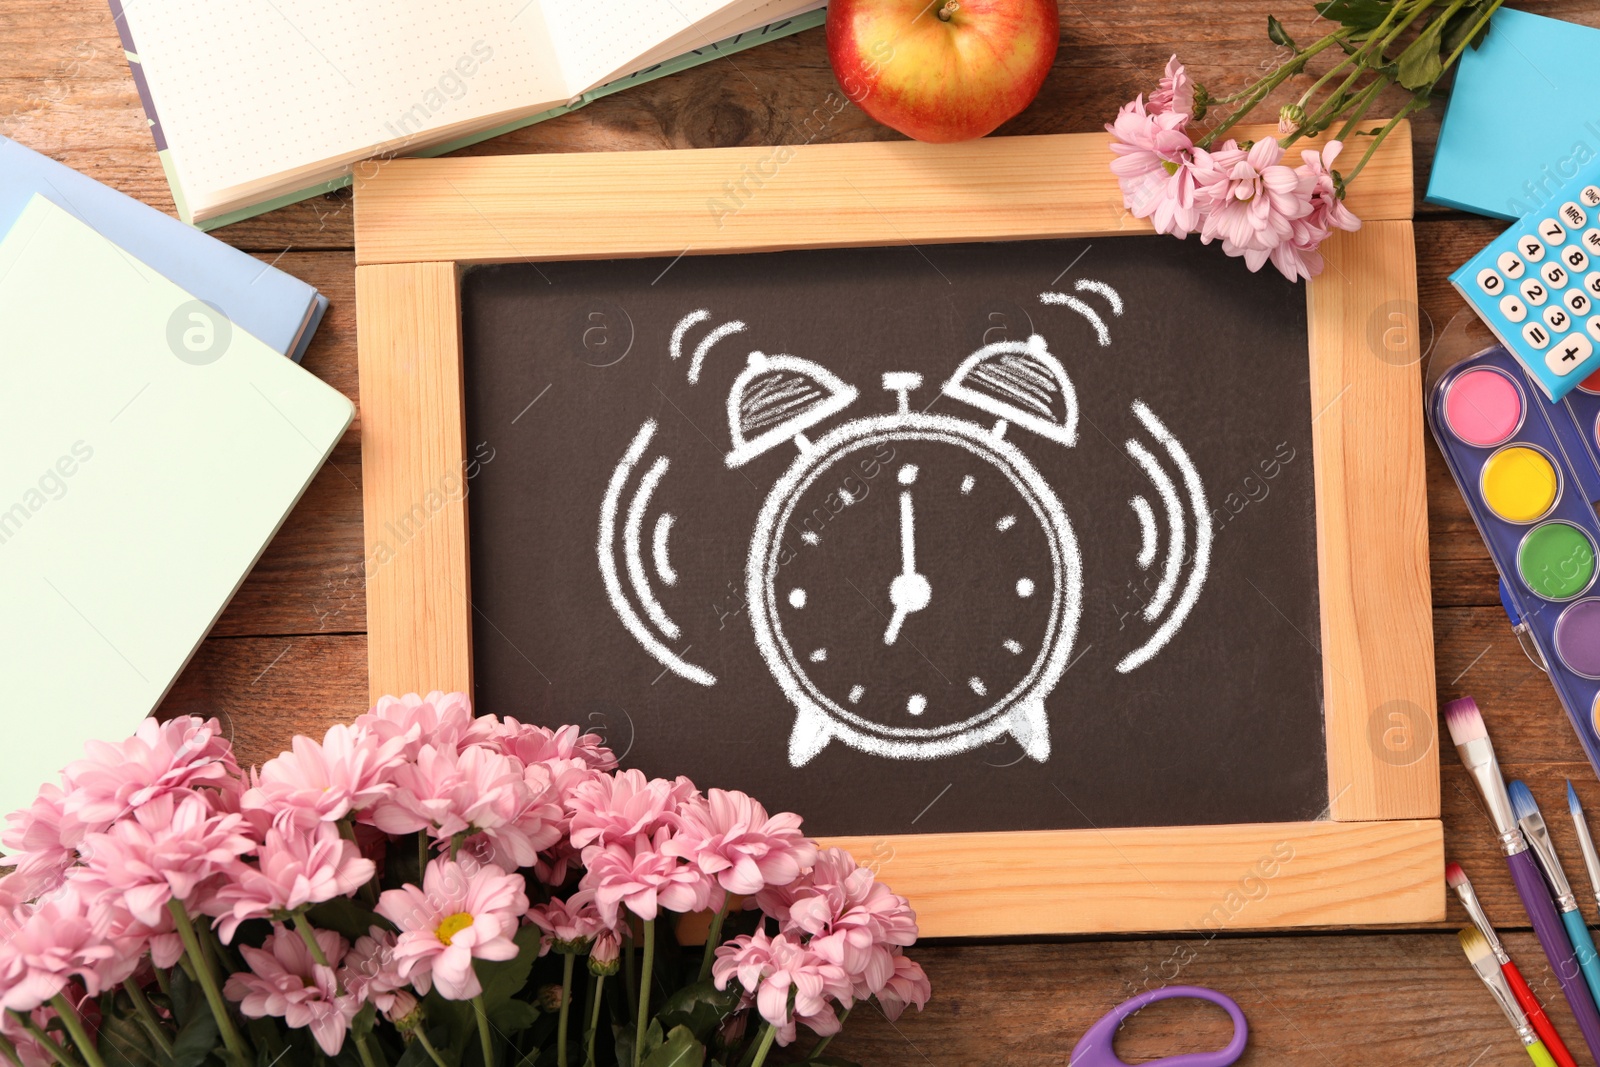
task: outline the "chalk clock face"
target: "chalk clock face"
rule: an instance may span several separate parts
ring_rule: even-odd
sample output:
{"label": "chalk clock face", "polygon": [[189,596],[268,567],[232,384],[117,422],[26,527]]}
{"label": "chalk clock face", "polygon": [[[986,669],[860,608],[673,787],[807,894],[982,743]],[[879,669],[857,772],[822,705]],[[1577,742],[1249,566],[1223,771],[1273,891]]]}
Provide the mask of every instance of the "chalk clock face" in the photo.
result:
{"label": "chalk clock face", "polygon": [[858,747],[874,748],[874,739],[938,742],[939,754],[972,746],[960,740],[1026,699],[1041,698],[1041,673],[1059,654],[1065,603],[1076,603],[1076,569],[1063,567],[1064,515],[1035,473],[1028,479],[973,423],[914,415],[916,421],[972,427],[952,434],[944,426],[860,434],[815,457],[801,459],[773,491],[787,495],[760,562],[772,646],[780,662],[768,661],[791,698],[812,705],[844,727]]}

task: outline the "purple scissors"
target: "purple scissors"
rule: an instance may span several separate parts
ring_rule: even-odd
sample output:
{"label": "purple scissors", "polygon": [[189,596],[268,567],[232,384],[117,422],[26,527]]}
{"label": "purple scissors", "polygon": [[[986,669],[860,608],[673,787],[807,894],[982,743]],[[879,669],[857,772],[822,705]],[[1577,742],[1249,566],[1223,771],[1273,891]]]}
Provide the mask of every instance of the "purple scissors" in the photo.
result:
{"label": "purple scissors", "polygon": [[1149,991],[1134,997],[1117,1006],[1087,1031],[1074,1048],[1069,1060],[1069,1067],[1129,1067],[1113,1052],[1113,1039],[1124,1020],[1156,1001],[1174,998],[1186,998],[1204,1000],[1223,1007],[1234,1021],[1234,1035],[1226,1047],[1212,1052],[1188,1053],[1149,1061],[1141,1067],[1227,1067],[1242,1057],[1248,1038],[1248,1024],[1238,1004],[1222,993],[1196,986],[1170,986]]}

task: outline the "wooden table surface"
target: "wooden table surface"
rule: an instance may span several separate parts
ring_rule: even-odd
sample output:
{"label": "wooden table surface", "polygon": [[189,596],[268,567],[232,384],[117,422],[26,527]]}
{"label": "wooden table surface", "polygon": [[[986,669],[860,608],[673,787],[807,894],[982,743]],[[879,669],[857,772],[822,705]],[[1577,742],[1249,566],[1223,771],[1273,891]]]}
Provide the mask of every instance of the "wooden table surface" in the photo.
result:
{"label": "wooden table surface", "polygon": [[[1236,996],[1254,1028],[1244,1064],[1512,1064],[1526,1061],[1507,1024],[1466,965],[1454,935],[1466,918],[1452,898],[1448,923],[1422,929],[1254,933],[1243,909],[1239,928],[1209,939],[1192,933],[1116,940],[925,944],[913,950],[934,981],[935,1001],[894,1024],[863,1010],[831,1049],[867,1064],[1064,1064],[1076,1037],[1104,1011],[1139,988],[1176,981],[1213,986]],[[221,716],[246,762],[276,754],[294,732],[317,733],[367,706],[359,431],[352,427],[178,683],[163,710]],[[1572,873],[1578,877],[1578,854],[1559,801],[1563,779],[1573,777],[1591,810],[1600,811],[1600,788],[1546,680],[1524,657],[1497,602],[1495,572],[1432,441],[1427,462],[1437,682],[1441,701],[1470,692],[1482,705],[1508,775],[1526,778],[1544,804]],[[473,153],[607,151],[879,139],[897,136],[849,106],[813,136],[799,126],[835,89],[820,28],[703,66],[467,150]],[[165,211],[174,210],[105,0],[0,0],[0,132]],[[1151,89],[1164,61],[1175,49],[1215,96],[1235,90],[1272,62],[1264,27],[1270,11],[1303,41],[1320,33],[1307,2],[1063,1],[1061,52],[1037,102],[997,135],[1095,131],[1133,94]],[[357,400],[351,206],[347,190],[221,229],[216,235],[315,285],[333,302],[304,366]],[[1465,865],[1531,983],[1542,990],[1560,1029],[1579,1053],[1580,1037],[1518,906],[1475,794],[1445,742],[1443,812],[1449,854]],[[1438,105],[1414,118],[1417,171],[1416,240],[1424,347],[1464,307],[1445,276],[1505,226],[1421,203],[1441,110]],[[1118,1042],[1121,1055],[1134,1060],[1223,1045],[1227,1021],[1213,1009],[1178,1003],[1151,1008]],[[1538,4],[1541,13],[1600,25],[1600,2]]]}

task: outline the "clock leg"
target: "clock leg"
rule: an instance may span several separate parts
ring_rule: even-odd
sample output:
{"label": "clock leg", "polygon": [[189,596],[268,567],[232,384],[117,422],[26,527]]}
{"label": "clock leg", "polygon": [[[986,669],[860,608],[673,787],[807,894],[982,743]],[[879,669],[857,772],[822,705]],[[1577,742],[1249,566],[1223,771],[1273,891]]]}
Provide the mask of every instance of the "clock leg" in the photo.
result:
{"label": "clock leg", "polygon": [[1022,702],[1011,714],[1011,733],[1029,757],[1039,762],[1047,761],[1050,754],[1049,726],[1045,708],[1042,700],[1031,700]]}
{"label": "clock leg", "polygon": [[807,707],[801,707],[798,711],[789,742],[789,760],[792,766],[797,768],[805,765],[832,741],[831,723],[824,714]]}

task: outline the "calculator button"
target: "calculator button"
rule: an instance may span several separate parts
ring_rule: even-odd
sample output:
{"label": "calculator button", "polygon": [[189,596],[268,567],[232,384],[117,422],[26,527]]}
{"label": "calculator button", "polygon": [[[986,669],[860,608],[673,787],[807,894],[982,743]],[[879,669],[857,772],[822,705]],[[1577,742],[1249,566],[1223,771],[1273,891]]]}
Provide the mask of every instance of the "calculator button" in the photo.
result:
{"label": "calculator button", "polygon": [[1590,228],[1584,232],[1582,239],[1582,244],[1588,249],[1591,254],[1600,254],[1600,228]]}
{"label": "calculator button", "polygon": [[[1541,268],[1540,275],[1549,285],[1553,289],[1559,289],[1567,285],[1568,275],[1559,263],[1552,262]],[[1480,277],[1480,285],[1482,280]]]}
{"label": "calculator button", "polygon": [[1566,331],[1571,325],[1571,319],[1569,314],[1562,306],[1552,305],[1545,309],[1542,316],[1551,333],[1558,334]]}
{"label": "calculator button", "polygon": [[1588,185],[1580,192],[1579,197],[1583,204],[1590,207],[1600,206],[1600,187],[1593,185]]}
{"label": "calculator button", "polygon": [[1517,240],[1519,250],[1525,259],[1531,262],[1536,262],[1542,259],[1544,255],[1544,247],[1542,242],[1537,238],[1531,235],[1524,235]]}
{"label": "calculator button", "polygon": [[1539,306],[1545,303],[1548,297],[1548,291],[1542,282],[1537,279],[1530,278],[1521,283],[1520,290],[1527,303],[1533,306]]}
{"label": "calculator button", "polygon": [[1589,261],[1587,256],[1577,245],[1570,245],[1563,248],[1560,254],[1560,258],[1568,270],[1575,272],[1586,270]]}
{"label": "calculator button", "polygon": [[1492,296],[1497,295],[1504,290],[1504,280],[1491,268],[1485,268],[1478,273],[1477,280],[1480,288],[1486,293]]}
{"label": "calculator button", "polygon": [[1520,322],[1527,316],[1527,307],[1514,296],[1508,295],[1501,299],[1499,306],[1500,312],[1505,318],[1514,323]]}
{"label": "calculator button", "polygon": [[1600,340],[1600,314],[1589,319],[1586,324],[1586,328],[1590,336],[1597,340]]}
{"label": "calculator button", "polygon": [[1578,369],[1593,353],[1593,347],[1588,337],[1575,333],[1562,339],[1545,357],[1546,366],[1555,374],[1564,376]]}
{"label": "calculator button", "polygon": [[1570,201],[1563,203],[1558,213],[1561,219],[1571,228],[1576,228],[1584,225],[1587,221],[1586,211],[1579,204]]}
{"label": "calculator button", "polygon": [[1537,227],[1539,235],[1546,244],[1552,247],[1557,247],[1564,242],[1566,233],[1561,224],[1553,217],[1540,222]]}
{"label": "calculator button", "polygon": [[1563,301],[1575,316],[1582,316],[1589,313],[1593,303],[1583,290],[1575,287],[1567,290],[1563,293]]}
{"label": "calculator button", "polygon": [[[1501,254],[1496,261],[1499,269],[1506,277],[1514,280],[1521,277],[1525,268],[1523,261],[1514,253],[1508,251]],[[1590,233],[1594,233],[1600,240],[1600,230],[1591,230]],[[1600,244],[1595,250],[1600,251]]]}
{"label": "calculator button", "polygon": [[1549,343],[1550,337],[1542,325],[1538,323],[1530,322],[1523,327],[1523,336],[1526,342],[1536,349],[1543,350]]}

